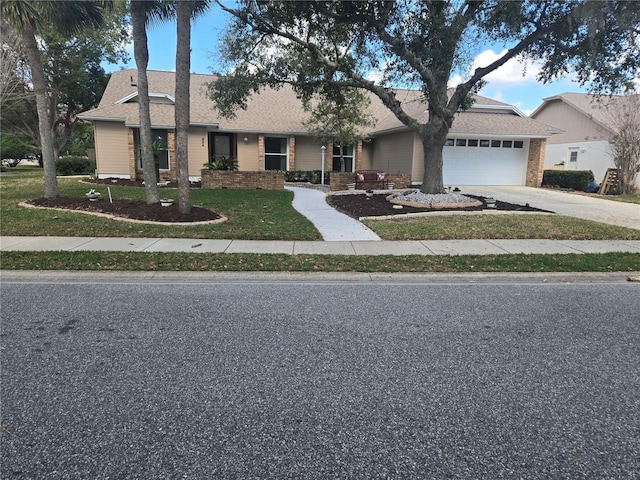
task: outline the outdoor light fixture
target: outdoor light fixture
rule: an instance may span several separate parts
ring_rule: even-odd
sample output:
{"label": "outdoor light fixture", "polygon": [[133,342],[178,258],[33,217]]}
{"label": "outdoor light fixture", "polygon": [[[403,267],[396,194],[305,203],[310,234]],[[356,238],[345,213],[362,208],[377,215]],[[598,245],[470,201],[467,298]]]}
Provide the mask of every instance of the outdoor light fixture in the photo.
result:
{"label": "outdoor light fixture", "polygon": [[243,139],[243,141],[246,145],[249,141],[249,139],[246,135]]}
{"label": "outdoor light fixture", "polygon": [[322,144],[321,149],[321,185],[324,185],[324,174],[325,156],[326,146]]}

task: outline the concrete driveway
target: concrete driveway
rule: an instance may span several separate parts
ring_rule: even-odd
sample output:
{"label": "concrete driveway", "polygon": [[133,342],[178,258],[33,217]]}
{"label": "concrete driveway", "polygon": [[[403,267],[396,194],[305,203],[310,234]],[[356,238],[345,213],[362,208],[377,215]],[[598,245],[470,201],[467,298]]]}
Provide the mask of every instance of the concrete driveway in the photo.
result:
{"label": "concrete driveway", "polygon": [[606,200],[585,195],[570,193],[547,189],[518,186],[461,186],[462,193],[484,196],[490,196],[502,201],[524,205],[528,203],[533,207],[545,209],[563,215],[636,229],[640,229],[640,205]]}

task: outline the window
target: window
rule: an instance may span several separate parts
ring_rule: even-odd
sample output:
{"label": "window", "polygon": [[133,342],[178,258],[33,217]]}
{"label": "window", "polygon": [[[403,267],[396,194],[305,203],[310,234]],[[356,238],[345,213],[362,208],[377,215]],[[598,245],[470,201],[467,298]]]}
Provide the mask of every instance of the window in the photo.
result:
{"label": "window", "polygon": [[[168,132],[167,130],[152,129],[152,144],[154,151],[154,160],[157,158],[160,170],[169,170]],[[142,156],[141,152],[140,131],[136,128],[134,131],[134,142],[137,168],[142,170],[142,164],[141,160]]]}
{"label": "window", "polygon": [[491,147],[494,148],[500,148],[501,146],[501,141],[499,140],[492,140],[491,143]]}
{"label": "window", "polygon": [[476,139],[469,139],[468,142],[468,146],[471,147],[477,147],[478,145],[478,140]]}
{"label": "window", "polygon": [[288,166],[288,139],[285,137],[265,137],[264,141],[265,155],[265,170],[279,170],[286,171]]}
{"label": "window", "polygon": [[480,147],[489,147],[490,145],[490,141],[488,140],[480,140]]}
{"label": "window", "polygon": [[448,139],[450,138],[446,139],[445,144],[443,145],[448,146],[454,146],[454,139]]}
{"label": "window", "polygon": [[465,139],[457,139],[456,142],[456,146],[463,147],[465,147],[467,144],[467,140]]}
{"label": "window", "polygon": [[523,147],[523,141],[514,141],[514,143],[513,148],[517,148],[522,149]]}
{"label": "window", "polygon": [[513,142],[509,140],[506,140],[502,142],[503,149],[504,148],[512,148],[512,146]]}
{"label": "window", "polygon": [[[354,149],[353,145],[341,146],[337,144],[333,144],[332,170],[335,172],[353,172],[354,158]],[[344,169],[342,168],[341,161],[341,152],[342,154],[342,158],[344,161]]]}
{"label": "window", "polygon": [[570,162],[577,162],[578,156],[578,151],[576,150],[574,151],[570,151]]}

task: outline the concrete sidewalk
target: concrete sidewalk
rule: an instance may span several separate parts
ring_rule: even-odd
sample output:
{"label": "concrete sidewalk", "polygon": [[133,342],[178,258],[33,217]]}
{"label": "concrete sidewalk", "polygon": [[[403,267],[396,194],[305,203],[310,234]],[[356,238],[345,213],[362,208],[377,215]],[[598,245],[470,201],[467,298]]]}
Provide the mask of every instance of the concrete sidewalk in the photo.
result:
{"label": "concrete sidewalk", "polygon": [[619,252],[640,253],[640,240],[548,240],[540,239],[518,240],[464,240],[384,241],[283,241],[156,238],[71,237],[42,236],[32,237],[2,236],[0,240],[0,251],[53,251],[160,252],[221,253],[227,254],[238,253],[277,254],[297,255],[304,254],[341,255],[489,255],[512,254],[559,254],[570,253],[574,254]]}
{"label": "concrete sidewalk", "polygon": [[377,241],[381,240],[377,234],[360,222],[344,214],[337,211],[326,202],[326,194],[321,191],[309,188],[286,186],[285,188],[293,192],[294,196],[292,203],[293,208],[310,220],[321,234],[324,241]]}

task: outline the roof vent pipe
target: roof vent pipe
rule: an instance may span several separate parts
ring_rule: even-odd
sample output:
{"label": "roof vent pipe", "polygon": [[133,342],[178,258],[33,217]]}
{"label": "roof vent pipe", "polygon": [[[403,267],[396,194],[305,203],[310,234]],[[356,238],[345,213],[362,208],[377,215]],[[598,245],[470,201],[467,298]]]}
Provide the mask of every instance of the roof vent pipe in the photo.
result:
{"label": "roof vent pipe", "polygon": [[132,75],[130,78],[130,85],[133,86],[137,86],[137,82],[135,81],[134,80]]}

